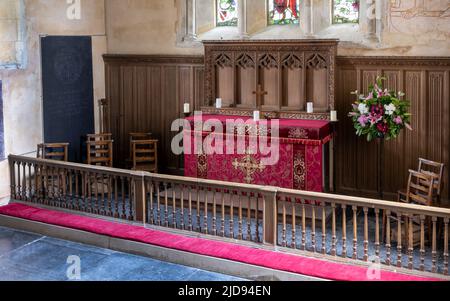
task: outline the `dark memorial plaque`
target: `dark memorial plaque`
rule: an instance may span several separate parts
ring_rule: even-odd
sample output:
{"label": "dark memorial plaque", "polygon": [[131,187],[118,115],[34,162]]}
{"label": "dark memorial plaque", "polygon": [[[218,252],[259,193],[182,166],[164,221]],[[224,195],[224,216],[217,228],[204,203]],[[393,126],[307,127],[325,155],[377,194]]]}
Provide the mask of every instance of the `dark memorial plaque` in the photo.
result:
{"label": "dark memorial plaque", "polygon": [[3,160],[5,156],[4,149],[4,131],[3,112],[3,107],[2,88],[2,81],[0,81],[0,160]]}
{"label": "dark memorial plaque", "polygon": [[43,105],[44,129],[44,139],[46,143],[66,142],[70,143],[69,154],[69,160],[79,162],[83,161],[80,146],[82,137],[90,133],[94,133],[93,82],[92,59],[92,44],[91,37],[85,36],[70,37],[66,36],[49,36],[41,38],[42,56]]}

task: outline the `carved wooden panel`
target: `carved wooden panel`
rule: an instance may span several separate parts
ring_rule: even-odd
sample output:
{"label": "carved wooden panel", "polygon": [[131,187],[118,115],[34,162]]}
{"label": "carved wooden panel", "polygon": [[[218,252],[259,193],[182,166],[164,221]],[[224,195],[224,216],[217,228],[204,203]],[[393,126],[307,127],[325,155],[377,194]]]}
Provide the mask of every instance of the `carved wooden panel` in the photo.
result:
{"label": "carved wooden panel", "polygon": [[[254,40],[250,41],[205,41],[205,101],[204,106],[214,106],[215,98],[223,98],[225,106],[245,108],[253,111],[256,107],[256,96],[253,94],[259,83],[267,93],[262,99],[262,110],[267,111],[281,112],[295,111],[302,112],[306,111],[306,101],[313,101],[317,112],[326,112],[334,108],[335,71],[336,55],[338,40]],[[230,103],[231,90],[235,97]],[[234,70],[226,66],[235,66]]]}

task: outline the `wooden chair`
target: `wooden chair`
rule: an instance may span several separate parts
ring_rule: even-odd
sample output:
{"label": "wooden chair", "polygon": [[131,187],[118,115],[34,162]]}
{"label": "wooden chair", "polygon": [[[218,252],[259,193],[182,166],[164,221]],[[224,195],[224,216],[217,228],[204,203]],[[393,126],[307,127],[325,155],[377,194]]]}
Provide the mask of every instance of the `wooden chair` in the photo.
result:
{"label": "wooden chair", "polygon": [[[103,140],[107,137],[104,136],[99,139],[95,140],[87,141],[87,165],[93,165],[109,167],[113,167],[113,140]],[[95,193],[96,195],[103,194],[108,194],[109,192],[110,183],[105,183],[105,181],[110,181],[109,177],[104,177],[100,175],[93,175],[85,179],[86,183],[85,184],[86,190]]]}
{"label": "wooden chair", "polygon": [[[423,174],[431,175],[434,179],[433,186],[433,200],[432,205],[437,206],[441,204],[440,201],[443,185],[443,181],[442,183],[444,168],[444,164],[436,162],[421,158],[419,158],[419,163],[417,171]],[[407,198],[406,197],[406,191],[398,191],[398,195],[403,199]]]}
{"label": "wooden chair", "polygon": [[96,165],[109,167],[113,167],[113,140],[103,140],[91,141],[87,140],[87,165]]}
{"label": "wooden chair", "polygon": [[129,134],[129,150],[128,157],[126,160],[127,166],[130,168],[134,167],[133,166],[133,147],[132,143],[133,141],[152,140],[152,134],[150,133],[145,133],[133,132]]}
{"label": "wooden chair", "polygon": [[[398,193],[398,202],[408,203],[428,206],[432,206],[433,202],[433,193],[435,185],[434,184],[436,176],[430,174],[412,170],[409,170],[408,186],[407,187],[406,193]],[[402,237],[405,238],[407,237],[409,221],[409,217],[399,216],[397,212],[392,212],[391,220],[387,221],[386,215],[383,213],[383,241],[385,236],[386,223],[393,221],[399,221],[403,224]],[[417,216],[413,216],[413,242],[416,241],[417,235],[420,235],[420,218]],[[392,240],[395,241],[398,233],[391,226],[392,232]],[[431,237],[431,233],[430,220],[427,220],[428,228],[428,241]],[[404,243],[407,240],[401,239]]]}
{"label": "wooden chair", "polygon": [[68,160],[68,151],[69,143],[43,143],[37,145],[37,158],[44,159],[62,161],[67,162]]}
{"label": "wooden chair", "polygon": [[418,171],[422,173],[430,175],[434,177],[433,188],[433,196],[436,201],[434,205],[441,205],[440,200],[442,192],[443,186],[443,181],[444,164],[421,158],[420,157]]}
{"label": "wooden chair", "polygon": [[156,173],[158,172],[158,140],[140,140],[131,142],[132,148],[132,169],[135,170],[146,171]]}
{"label": "wooden chair", "polygon": [[[50,169],[46,167],[40,167],[36,172],[35,184],[38,190],[44,198],[50,196],[55,197],[59,197],[64,190],[66,183],[66,175],[64,172],[60,172]],[[37,145],[37,158],[42,159],[53,160],[67,162],[68,160],[68,151],[69,143],[42,143]]]}

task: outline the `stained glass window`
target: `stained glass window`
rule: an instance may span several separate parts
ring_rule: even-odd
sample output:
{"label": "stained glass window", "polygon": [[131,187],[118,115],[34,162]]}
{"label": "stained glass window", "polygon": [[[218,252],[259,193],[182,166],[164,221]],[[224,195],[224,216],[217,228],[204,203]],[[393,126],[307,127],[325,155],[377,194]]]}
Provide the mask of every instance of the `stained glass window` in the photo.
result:
{"label": "stained glass window", "polygon": [[278,25],[295,24],[299,24],[299,15],[300,9],[299,4],[300,0],[268,0],[268,9],[269,13],[268,20],[269,25]]}
{"label": "stained glass window", "polygon": [[237,0],[217,0],[217,26],[237,26],[238,22],[237,4]]}
{"label": "stained glass window", "polygon": [[333,23],[337,24],[348,23],[359,23],[359,0],[333,0]]}

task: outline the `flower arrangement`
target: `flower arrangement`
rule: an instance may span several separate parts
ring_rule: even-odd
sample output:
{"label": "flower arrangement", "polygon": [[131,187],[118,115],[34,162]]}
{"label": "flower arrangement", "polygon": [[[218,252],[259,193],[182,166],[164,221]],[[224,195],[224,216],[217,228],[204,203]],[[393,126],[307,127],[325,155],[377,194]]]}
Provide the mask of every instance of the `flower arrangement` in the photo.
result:
{"label": "flower arrangement", "polygon": [[390,139],[397,138],[401,130],[405,128],[412,130],[410,123],[411,114],[407,111],[410,105],[409,101],[401,99],[405,96],[405,93],[389,91],[383,88],[383,81],[386,79],[378,77],[375,85],[369,87],[369,92],[368,96],[361,95],[356,91],[352,93],[358,97],[358,101],[353,104],[353,110],[349,114],[353,121],[357,136],[367,136],[367,140],[371,141],[376,138]]}

